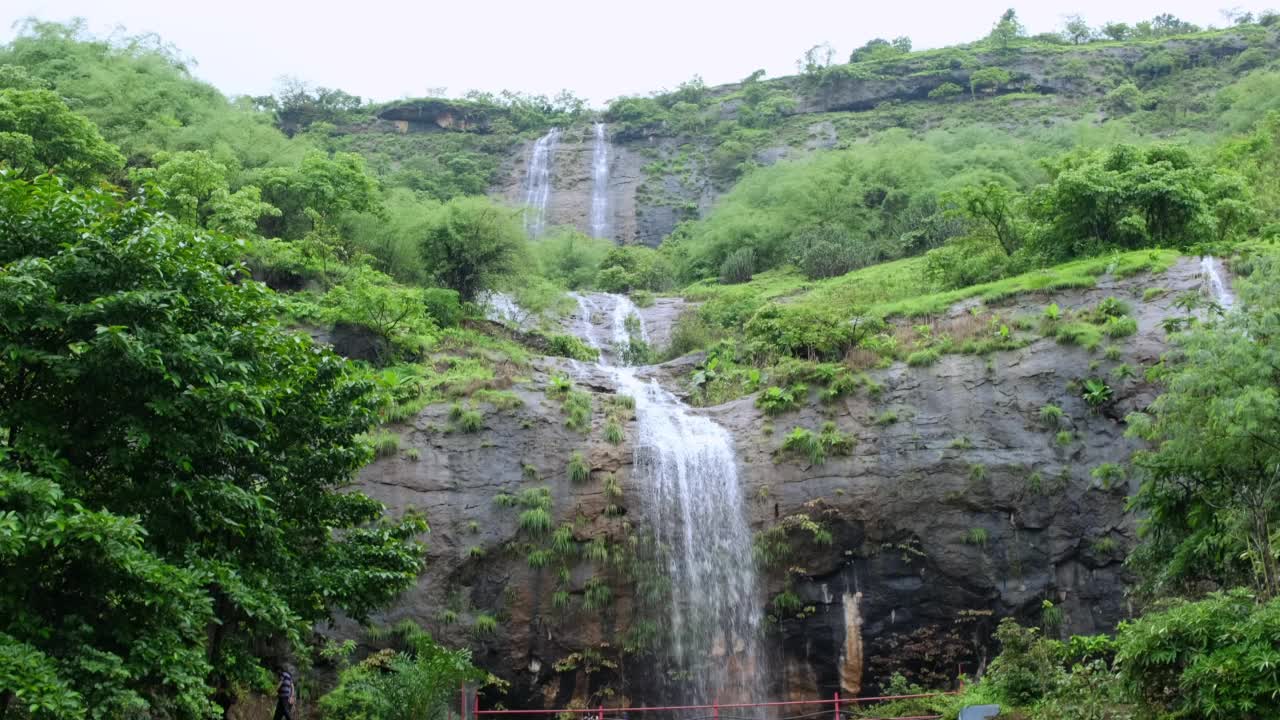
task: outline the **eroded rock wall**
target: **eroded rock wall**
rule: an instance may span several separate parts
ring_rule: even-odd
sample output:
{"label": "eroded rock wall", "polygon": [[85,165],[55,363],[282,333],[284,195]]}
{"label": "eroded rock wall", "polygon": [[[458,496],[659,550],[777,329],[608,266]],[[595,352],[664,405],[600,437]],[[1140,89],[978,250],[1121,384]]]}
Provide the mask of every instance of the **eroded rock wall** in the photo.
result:
{"label": "eroded rock wall", "polygon": [[[980,669],[991,654],[990,635],[1000,617],[1014,615],[1039,623],[1041,602],[1049,600],[1062,610],[1061,633],[1104,633],[1132,612],[1124,593],[1130,578],[1121,561],[1135,541],[1135,520],[1124,508],[1135,479],[1100,479],[1093,471],[1104,463],[1124,464],[1136,445],[1123,437],[1123,414],[1148,405],[1156,392],[1141,376],[1166,348],[1161,319],[1179,313],[1172,305],[1178,293],[1200,288],[1199,264],[1188,258],[1156,277],[1103,278],[1095,289],[1022,296],[993,309],[1003,317],[1038,316],[1050,301],[1067,310],[1090,308],[1108,296],[1127,302],[1139,326],[1136,335],[1111,341],[1109,354],[1039,339],[1018,350],[985,356],[946,355],[931,367],[894,366],[868,373],[879,391],[865,390],[832,403],[811,402],[794,412],[767,419],[749,396],[705,411],[734,435],[751,525],[759,533],[798,513],[822,523],[833,536],[825,546],[796,537],[793,567],[771,572],[760,591],[770,599],[786,587],[801,600],[801,610],[777,612],[765,639],[776,682],[769,695],[797,697],[867,692],[898,670],[935,686]],[[362,474],[362,489],[399,512],[421,510],[432,524],[427,573],[382,622],[414,619],[447,642],[471,645],[480,663],[512,683],[507,706],[564,706],[576,702],[661,701],[662,658],[626,650],[628,634],[640,620],[632,581],[619,563],[578,553],[564,568],[531,566],[530,550],[546,543],[519,527],[520,508],[495,503],[495,497],[546,487],[554,522],[569,525],[580,550],[599,538],[622,555],[629,538],[643,532],[638,505],[645,493],[633,483],[630,442],[608,443],[603,432],[613,388],[608,373],[545,359],[512,388],[520,407],[482,406],[484,430],[468,434],[454,427],[447,407],[431,407],[405,428],[402,455],[377,461]],[[827,421],[857,440],[852,454],[815,465],[781,452],[783,437],[794,427],[816,429]],[[552,374],[575,373],[578,387],[593,395],[593,425],[585,433],[567,427],[561,400],[545,392]],[[1089,377],[1106,378],[1115,392],[1110,403],[1094,409],[1081,399],[1079,383]],[[590,579],[609,584],[612,598],[601,608],[583,608]],[[567,464],[578,451],[592,470],[586,482],[570,480]],[[1049,426],[1039,412],[1048,403],[1063,409],[1061,423]],[[498,620],[492,634],[475,628],[482,613]],[[612,500],[602,479],[616,477],[623,496]],[[634,420],[623,425],[625,438],[635,437]],[[1124,364],[1136,372],[1129,378],[1114,371]],[[952,308],[958,318],[973,302]]]}

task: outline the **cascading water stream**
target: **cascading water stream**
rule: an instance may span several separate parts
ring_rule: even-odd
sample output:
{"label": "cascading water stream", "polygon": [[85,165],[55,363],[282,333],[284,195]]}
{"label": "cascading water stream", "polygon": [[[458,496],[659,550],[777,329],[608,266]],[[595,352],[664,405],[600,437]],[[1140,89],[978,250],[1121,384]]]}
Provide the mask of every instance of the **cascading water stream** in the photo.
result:
{"label": "cascading water stream", "polygon": [[594,126],[594,139],[592,173],[593,186],[590,221],[591,235],[598,238],[610,238],[610,231],[608,219],[608,210],[609,156],[609,144],[604,123],[598,121]]}
{"label": "cascading water stream", "polygon": [[1230,311],[1235,303],[1234,295],[1219,271],[1219,263],[1216,258],[1207,255],[1201,257],[1201,269],[1205,277],[1214,300],[1224,311]]}
{"label": "cascading water stream", "polygon": [[524,216],[525,230],[533,237],[539,237],[544,233],[546,222],[546,214],[551,192],[551,175],[553,156],[561,134],[559,128],[552,128],[548,133],[537,140],[531,150],[525,182],[525,203],[527,207]]}
{"label": "cascading water stream", "polygon": [[672,686],[679,701],[695,704],[759,699],[767,678],[759,649],[763,612],[757,588],[750,533],[731,434],[717,424],[693,410],[654,381],[641,379],[634,368],[610,364],[609,358],[626,357],[622,350],[634,334],[648,340],[643,322],[628,329],[628,317],[639,312],[626,296],[574,294],[580,310],[573,326],[589,344],[602,350],[601,368],[613,375],[619,393],[634,397],[637,433],[634,442],[633,480],[645,493],[644,514],[654,532],[658,557],[670,581],[669,621],[664,624],[670,636],[669,657],[680,674]]}

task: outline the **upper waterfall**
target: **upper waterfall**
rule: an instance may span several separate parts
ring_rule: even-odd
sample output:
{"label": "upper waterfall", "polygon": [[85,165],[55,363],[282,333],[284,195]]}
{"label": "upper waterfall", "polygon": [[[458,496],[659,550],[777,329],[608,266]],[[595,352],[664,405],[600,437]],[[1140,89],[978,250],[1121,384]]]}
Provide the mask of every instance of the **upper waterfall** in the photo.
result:
{"label": "upper waterfall", "polygon": [[590,223],[591,235],[598,238],[610,239],[610,230],[608,201],[610,162],[609,144],[604,123],[598,121],[594,126],[594,141],[592,163],[592,193]]}
{"label": "upper waterfall", "polygon": [[545,230],[547,208],[551,192],[551,175],[554,151],[561,135],[560,128],[552,128],[548,133],[537,140],[531,149],[524,186],[526,210],[524,217],[525,230],[533,237],[540,237]]}

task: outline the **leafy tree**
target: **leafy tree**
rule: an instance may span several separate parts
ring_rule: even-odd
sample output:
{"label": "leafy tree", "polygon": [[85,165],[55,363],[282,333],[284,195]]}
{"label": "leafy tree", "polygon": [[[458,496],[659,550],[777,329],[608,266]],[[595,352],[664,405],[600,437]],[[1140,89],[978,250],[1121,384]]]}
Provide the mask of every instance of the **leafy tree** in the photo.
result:
{"label": "leafy tree", "polygon": [[976,99],[976,93],[980,88],[994,93],[1001,87],[1008,84],[1012,79],[1012,74],[1007,69],[996,67],[988,67],[974,71],[970,76],[971,95]]}
{"label": "leafy tree", "polygon": [[1187,248],[1220,235],[1226,237],[1235,232],[1244,216],[1226,212],[1219,216],[1215,210],[1220,203],[1249,200],[1247,186],[1234,180],[1232,172],[1196,161],[1183,146],[1157,145],[1145,148],[1119,144],[1110,150],[1068,156],[1056,163],[1052,182],[1035,190],[1029,203],[1029,216],[1039,224],[1033,244],[1037,253],[1048,260],[1079,256],[1104,248],[1136,248],[1152,245]]}
{"label": "leafy tree", "polygon": [[[20,693],[48,698],[62,686],[67,715],[75,718],[77,698],[93,717],[155,716],[208,717],[212,701],[227,707],[237,688],[258,683],[265,672],[256,655],[271,639],[299,640],[337,608],[359,620],[415,582],[422,552],[413,539],[426,526],[413,518],[385,525],[380,504],[348,487],[371,453],[357,438],[371,423],[377,401],[370,386],[344,360],[277,326],[272,293],[242,276],[241,246],[223,236],[203,234],[141,204],[101,190],[70,191],[47,175],[33,182],[0,179],[0,517],[0,698],[6,706]],[[7,668],[14,653],[30,661],[15,682]]]}
{"label": "leafy tree", "polygon": [[1280,277],[1275,261],[1263,261],[1241,295],[1245,310],[1220,322],[1197,328],[1177,339],[1178,358],[1158,370],[1166,391],[1152,404],[1149,414],[1134,414],[1128,419],[1132,433],[1156,444],[1152,450],[1135,455],[1135,465],[1144,472],[1144,481],[1133,505],[1147,515],[1143,529],[1146,538],[1145,563],[1155,588],[1205,578],[1228,584],[1241,579],[1239,559],[1245,557],[1264,597],[1280,596],[1280,576],[1274,544],[1276,515],[1280,508],[1280,442],[1280,315],[1276,314]]}
{"label": "leafy tree", "polygon": [[982,224],[988,229],[1008,255],[1012,255],[1021,244],[1022,236],[1019,206],[1021,202],[1021,196],[1003,183],[996,181],[988,181],[979,185],[972,185],[944,195],[944,202],[952,204],[955,212],[971,220]]}
{"label": "leafy tree", "polygon": [[423,232],[420,247],[426,270],[446,287],[456,290],[464,301],[473,301],[481,292],[492,288],[496,280],[517,271],[519,261],[526,252],[526,241],[522,227],[511,211],[483,198],[458,198],[448,202],[429,221]]}
{"label": "leafy tree", "polygon": [[125,161],[117,150],[104,140],[93,123],[81,115],[72,112],[57,94],[49,90],[7,88],[0,90],[0,165],[12,168],[29,178],[47,172],[54,172],[78,183],[85,183],[117,173]]}
{"label": "leafy tree", "polygon": [[938,99],[945,100],[962,95],[963,89],[961,86],[952,82],[944,82],[929,92],[927,96],[931,99]]}
{"label": "leafy tree", "polygon": [[277,126],[289,136],[307,129],[315,123],[339,124],[349,119],[362,106],[361,97],[351,95],[341,90],[322,87],[313,88],[304,82],[295,78],[285,78],[275,97],[257,99],[263,108],[273,111]]}
{"label": "leafy tree", "polygon": [[1114,41],[1122,41],[1128,38],[1132,33],[1132,29],[1127,23],[1108,22],[1101,27],[1101,34]]}
{"label": "leafy tree", "polygon": [[261,191],[255,186],[246,186],[232,193],[228,186],[230,172],[225,165],[213,159],[207,150],[174,153],[160,152],[156,156],[157,167],[135,169],[130,176],[135,183],[153,183],[165,193],[163,204],[166,210],[184,222],[240,236],[256,233],[259,220],[264,216],[277,217],[281,214],[277,208],[261,201]]}
{"label": "leafy tree", "polygon": [[798,69],[804,76],[812,78],[818,76],[827,68],[831,66],[835,56],[835,50],[830,43],[825,42],[808,48],[796,63]]}
{"label": "leafy tree", "polygon": [[268,168],[259,173],[256,180],[266,201],[281,211],[279,216],[265,218],[261,223],[264,235],[292,239],[299,238],[316,226],[316,217],[327,223],[334,224],[346,213],[375,211],[380,209],[377,182],[368,174],[363,157],[352,153],[336,153],[330,158],[320,151],[308,152],[296,168]]}
{"label": "leafy tree", "polygon": [[855,63],[869,61],[887,60],[910,53],[912,45],[909,37],[902,36],[895,39],[891,42],[882,38],[876,38],[869,41],[861,47],[853,51],[848,62]]}
{"label": "leafy tree", "polygon": [[1024,27],[1018,18],[1015,10],[1011,8],[1005,11],[994,25],[988,39],[994,46],[1003,51],[1008,51],[1017,40],[1025,36],[1026,32]]}
{"label": "leafy tree", "polygon": [[1083,17],[1078,14],[1067,16],[1064,23],[1064,34],[1066,38],[1076,45],[1086,42],[1093,37],[1093,31]]}

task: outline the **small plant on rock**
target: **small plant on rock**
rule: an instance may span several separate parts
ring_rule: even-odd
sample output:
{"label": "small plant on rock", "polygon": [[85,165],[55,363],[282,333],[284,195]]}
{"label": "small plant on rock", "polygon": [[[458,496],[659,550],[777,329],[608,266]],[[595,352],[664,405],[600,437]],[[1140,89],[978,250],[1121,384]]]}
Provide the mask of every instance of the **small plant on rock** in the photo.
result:
{"label": "small plant on rock", "polygon": [[618,445],[624,440],[624,434],[621,425],[615,419],[611,418],[607,421],[604,432],[605,440],[611,444]]}
{"label": "small plant on rock", "polygon": [[492,616],[485,613],[480,613],[474,618],[472,628],[475,635],[480,636],[485,636],[493,634],[497,628],[497,620]]}
{"label": "small plant on rock", "polygon": [[989,537],[986,528],[976,527],[970,529],[966,534],[964,540],[966,544],[984,547],[986,547]]}
{"label": "small plant on rock", "polygon": [[575,451],[571,456],[567,466],[567,475],[571,482],[576,483],[582,483],[590,480],[590,469],[581,452]]}
{"label": "small plant on rock", "polygon": [[1046,404],[1039,409],[1039,417],[1042,423],[1048,427],[1058,427],[1062,422],[1064,415],[1063,410],[1059,406],[1052,404]]}

